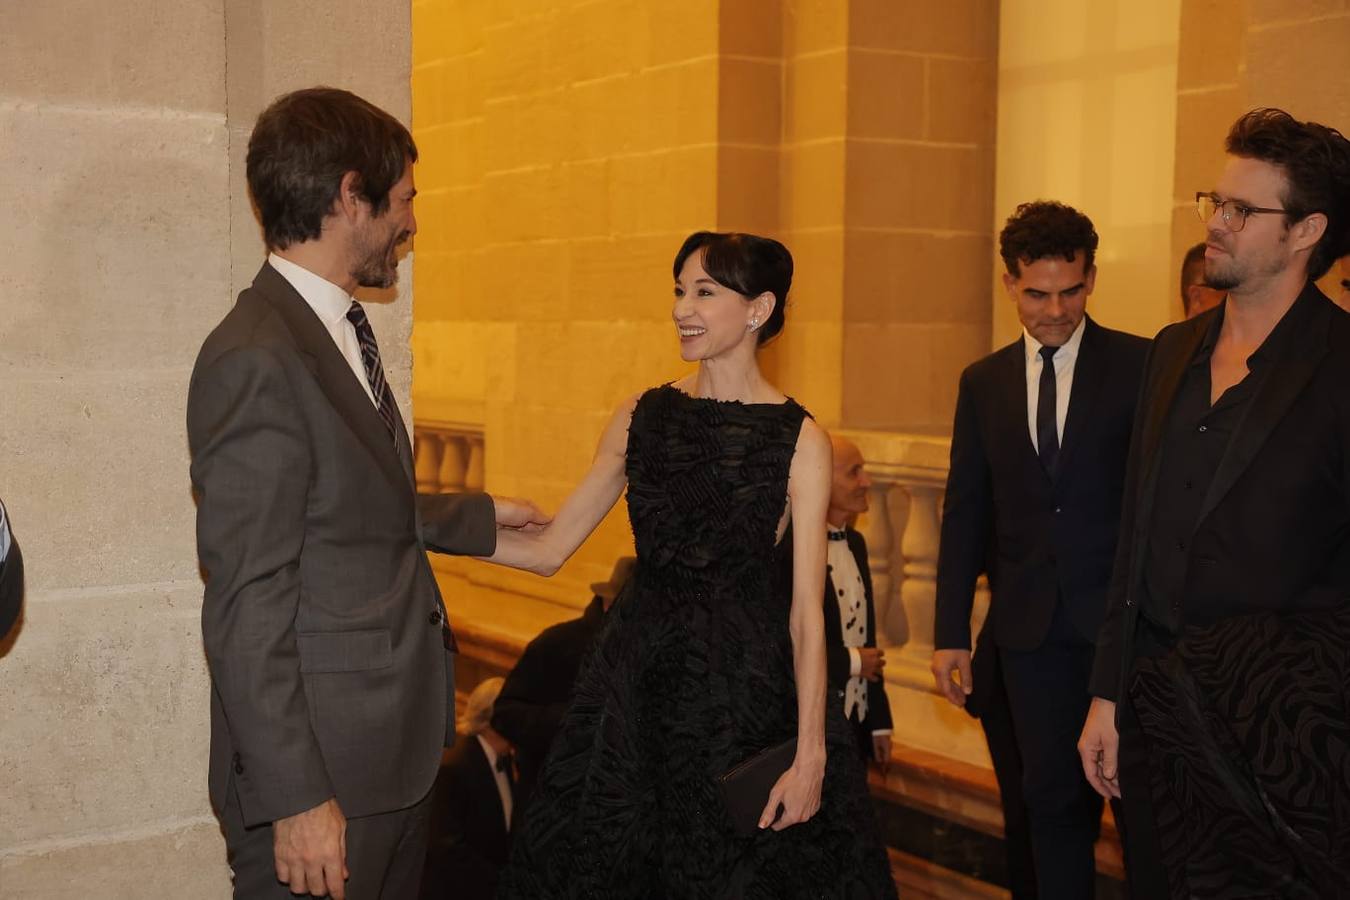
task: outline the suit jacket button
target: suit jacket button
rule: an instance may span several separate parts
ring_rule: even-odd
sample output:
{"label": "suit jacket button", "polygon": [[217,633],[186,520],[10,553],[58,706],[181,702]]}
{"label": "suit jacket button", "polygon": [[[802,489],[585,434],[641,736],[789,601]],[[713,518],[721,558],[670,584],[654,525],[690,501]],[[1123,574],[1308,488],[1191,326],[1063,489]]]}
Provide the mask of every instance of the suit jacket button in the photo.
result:
{"label": "suit jacket button", "polygon": [[429,615],[428,620],[431,625],[436,626],[440,625],[442,621],[442,615],[439,609],[435,609]]}
{"label": "suit jacket button", "polygon": [[1135,601],[1132,599],[1127,599],[1124,604],[1128,607],[1132,607],[1135,605]]}
{"label": "suit jacket button", "polygon": [[239,754],[235,753],[233,757],[233,769],[236,774],[243,774],[244,770]]}

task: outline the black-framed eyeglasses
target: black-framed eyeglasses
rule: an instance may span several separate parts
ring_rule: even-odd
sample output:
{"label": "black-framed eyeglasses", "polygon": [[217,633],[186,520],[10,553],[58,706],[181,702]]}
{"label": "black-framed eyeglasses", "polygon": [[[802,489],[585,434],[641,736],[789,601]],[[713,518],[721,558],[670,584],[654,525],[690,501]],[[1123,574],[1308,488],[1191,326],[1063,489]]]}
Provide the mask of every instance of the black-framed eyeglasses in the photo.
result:
{"label": "black-framed eyeglasses", "polygon": [[1212,193],[1206,192],[1197,192],[1195,196],[1197,213],[1202,223],[1208,223],[1217,211],[1228,228],[1234,232],[1240,232],[1245,226],[1247,217],[1253,214],[1284,214],[1288,211],[1284,209],[1254,207],[1241,204],[1231,199],[1225,200]]}

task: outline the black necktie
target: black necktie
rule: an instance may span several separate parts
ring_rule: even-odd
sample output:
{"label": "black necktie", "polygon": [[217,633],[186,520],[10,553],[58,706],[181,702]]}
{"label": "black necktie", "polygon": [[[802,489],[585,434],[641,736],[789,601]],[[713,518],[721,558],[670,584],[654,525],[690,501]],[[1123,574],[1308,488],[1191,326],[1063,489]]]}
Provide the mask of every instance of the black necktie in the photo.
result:
{"label": "black necktie", "polygon": [[375,336],[362,306],[354,300],[345,316],[353,324],[357,336],[367,380],[377,404],[379,413],[390,433],[397,448],[398,442],[397,412],[392,392],[385,377]]}
{"label": "black necktie", "polygon": [[1042,359],[1042,370],[1040,378],[1036,417],[1038,451],[1039,457],[1045,470],[1052,478],[1055,474],[1055,467],[1059,449],[1057,422],[1057,404],[1056,381],[1053,357],[1059,347],[1042,346],[1039,352]]}

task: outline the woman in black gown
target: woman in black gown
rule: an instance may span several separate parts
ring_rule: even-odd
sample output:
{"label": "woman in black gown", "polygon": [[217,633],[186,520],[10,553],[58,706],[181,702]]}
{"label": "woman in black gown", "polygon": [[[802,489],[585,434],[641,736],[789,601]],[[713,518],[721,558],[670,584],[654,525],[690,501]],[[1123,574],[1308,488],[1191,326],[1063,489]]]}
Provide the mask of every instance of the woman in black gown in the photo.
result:
{"label": "woman in black gown", "polygon": [[[782,329],[792,258],[779,242],[750,235],[700,232],[687,239],[675,259],[674,319],[683,359],[700,363],[696,374],[628,400],[605,427],[593,466],[548,527],[538,533],[502,532],[493,561],[545,574],[555,572],[597,525],[626,488],[639,565],[615,604],[577,684],[575,700],[549,755],[538,789],[513,838],[513,853],[498,896],[506,898],[628,898],[686,900],[709,898],[891,898],[895,891],[856,753],[841,710],[827,700],[822,608],[830,454],[828,439],[803,408],[764,380],[757,363],[757,348]],[[756,834],[738,837],[718,794],[714,779],[754,754],[796,735],[797,757],[773,788]],[[775,585],[774,551],[790,517],[796,520],[792,585]]]}

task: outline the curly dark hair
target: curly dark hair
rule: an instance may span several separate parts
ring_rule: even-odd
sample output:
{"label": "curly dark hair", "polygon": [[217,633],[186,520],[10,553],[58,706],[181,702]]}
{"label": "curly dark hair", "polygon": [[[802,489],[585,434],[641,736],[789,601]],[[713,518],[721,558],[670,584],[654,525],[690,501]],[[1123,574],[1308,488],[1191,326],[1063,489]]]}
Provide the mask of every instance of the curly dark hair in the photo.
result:
{"label": "curly dark hair", "polygon": [[323,219],[331,210],[346,172],[357,173],[357,191],[370,203],[374,216],[382,215],[389,207],[389,191],[419,154],[407,128],[388,113],[346,90],[319,87],[295,91],[279,97],[259,116],[249,140],[246,161],[247,180],[263,226],[265,242],[270,250],[320,237]]}
{"label": "curly dark hair", "polygon": [[787,299],[793,275],[793,261],[790,253],[782,243],[773,239],[745,233],[721,233],[702,231],[689,235],[676,254],[673,265],[673,276],[677,281],[687,259],[701,248],[704,252],[702,263],[707,275],[721,285],[751,300],[764,292],[773,293],[776,302],[768,318],[758,329],[757,343],[760,347],[777,336],[784,327]]}
{"label": "curly dark hair", "polygon": [[1084,271],[1092,269],[1099,240],[1091,219],[1072,207],[1056,201],[1039,200],[1019,205],[1000,233],[1000,252],[1008,273],[1019,278],[1021,264],[1035,262],[1040,259],[1057,257],[1071,262],[1081,251],[1085,261]]}
{"label": "curly dark hair", "polygon": [[1286,177],[1286,188],[1281,199],[1287,225],[1292,225],[1315,213],[1323,213],[1327,219],[1326,230],[1309,255],[1307,276],[1311,280],[1321,278],[1338,258],[1350,252],[1350,141],[1338,131],[1322,124],[1297,120],[1284,110],[1275,108],[1257,108],[1237,119],[1227,135],[1225,147],[1230,155],[1267,162],[1281,169]]}

